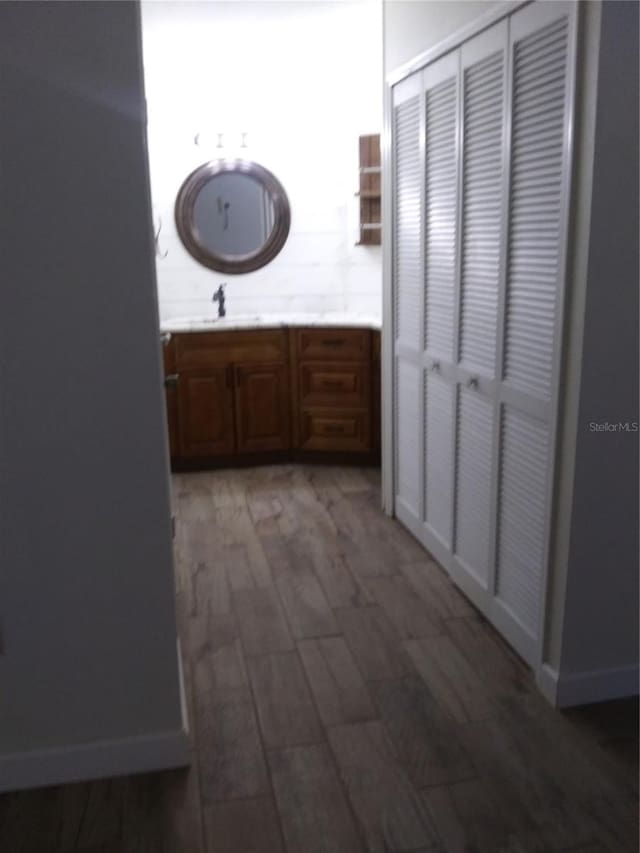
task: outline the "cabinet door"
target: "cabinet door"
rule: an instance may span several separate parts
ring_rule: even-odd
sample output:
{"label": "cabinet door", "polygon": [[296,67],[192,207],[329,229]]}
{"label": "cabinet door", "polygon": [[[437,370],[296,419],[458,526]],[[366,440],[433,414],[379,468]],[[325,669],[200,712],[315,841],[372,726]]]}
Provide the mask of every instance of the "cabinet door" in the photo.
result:
{"label": "cabinet door", "polygon": [[231,378],[231,368],[222,367],[181,373],[178,381],[179,441],[181,455],[185,457],[205,457],[228,454],[234,452],[233,407],[233,395]]}
{"label": "cabinet door", "polygon": [[235,367],[235,401],[237,432],[237,449],[239,453],[284,450],[290,448],[290,424],[287,365],[281,364],[240,365]]}

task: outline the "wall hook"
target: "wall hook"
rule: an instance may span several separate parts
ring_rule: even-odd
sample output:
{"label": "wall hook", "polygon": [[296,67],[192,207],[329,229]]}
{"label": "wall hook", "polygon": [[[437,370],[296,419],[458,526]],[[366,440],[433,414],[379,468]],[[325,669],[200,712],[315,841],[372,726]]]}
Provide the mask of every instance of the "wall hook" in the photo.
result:
{"label": "wall hook", "polygon": [[160,248],[159,241],[162,225],[161,217],[158,217],[158,225],[157,229],[154,233],[154,238],[156,257],[162,259],[166,258],[168,254],[168,250],[165,250],[163,254]]}

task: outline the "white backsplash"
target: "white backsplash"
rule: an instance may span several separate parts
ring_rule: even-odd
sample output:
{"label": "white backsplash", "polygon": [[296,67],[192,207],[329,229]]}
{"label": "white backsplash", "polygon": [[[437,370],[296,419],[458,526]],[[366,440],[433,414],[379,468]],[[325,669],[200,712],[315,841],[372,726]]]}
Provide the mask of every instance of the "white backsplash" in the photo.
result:
{"label": "white backsplash", "polygon": [[[380,131],[382,122],[381,0],[357,2],[270,2],[255,3],[235,2],[142,2],[142,15],[152,199],[156,225],[161,217],[160,249],[168,255],[156,262],[161,319],[215,316],[217,309],[210,299],[220,283],[226,281],[227,315],[342,313],[381,316],[381,247],[358,246],[358,135]],[[184,249],[175,230],[173,207],[180,184],[193,169],[209,159],[240,156],[257,161],[276,174],[288,193],[292,214],[291,230],[283,251],[264,269],[238,276],[218,274],[199,265]],[[240,131],[248,131],[248,149],[239,150]],[[217,133],[224,133],[225,148],[217,149]],[[194,136],[200,133],[200,146],[194,145]]]}

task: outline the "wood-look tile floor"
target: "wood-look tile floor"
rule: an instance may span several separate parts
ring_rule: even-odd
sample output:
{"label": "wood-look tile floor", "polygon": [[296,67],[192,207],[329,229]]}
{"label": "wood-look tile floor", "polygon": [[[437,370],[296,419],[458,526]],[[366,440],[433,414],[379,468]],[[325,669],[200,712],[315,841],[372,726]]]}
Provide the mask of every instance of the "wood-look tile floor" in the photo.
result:
{"label": "wood-look tile floor", "polygon": [[638,703],[632,700],[561,713],[551,709],[534,689],[530,673],[407,533],[379,510],[379,472],[355,469],[283,466],[174,476],[178,615],[193,736],[192,769],[32,791],[0,797],[0,852],[5,853],[130,853],[529,853],[623,853],[637,850]]}

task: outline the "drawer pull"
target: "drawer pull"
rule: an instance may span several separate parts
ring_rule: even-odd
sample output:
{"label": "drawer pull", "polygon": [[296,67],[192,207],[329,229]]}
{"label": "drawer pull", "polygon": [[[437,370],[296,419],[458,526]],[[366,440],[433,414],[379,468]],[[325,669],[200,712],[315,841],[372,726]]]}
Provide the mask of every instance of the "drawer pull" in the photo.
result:
{"label": "drawer pull", "polygon": [[326,425],[324,428],[324,432],[327,434],[343,434],[345,430],[344,427],[337,425]]}
{"label": "drawer pull", "polygon": [[326,338],[322,340],[322,344],[328,346],[334,347],[339,346],[344,346],[345,340],[341,338]]}
{"label": "drawer pull", "polygon": [[322,383],[323,387],[330,389],[344,389],[344,383],[340,380],[328,380],[324,379]]}

